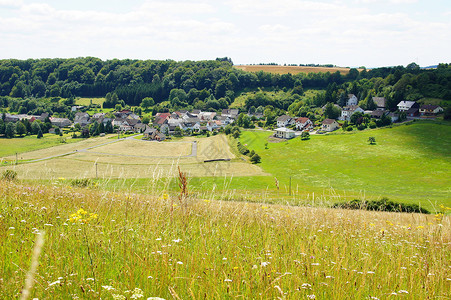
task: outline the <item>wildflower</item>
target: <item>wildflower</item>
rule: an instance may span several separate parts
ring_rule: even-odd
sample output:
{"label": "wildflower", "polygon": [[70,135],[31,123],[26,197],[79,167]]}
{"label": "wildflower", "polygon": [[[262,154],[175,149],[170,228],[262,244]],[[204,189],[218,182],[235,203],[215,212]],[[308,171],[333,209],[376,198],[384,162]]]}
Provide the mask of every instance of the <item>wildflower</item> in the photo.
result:
{"label": "wildflower", "polygon": [[175,243],[178,243],[182,241],[181,239],[180,239],[171,240]]}
{"label": "wildflower", "polygon": [[403,293],[408,294],[409,292],[405,290],[399,290],[398,292],[399,294]]}
{"label": "wildflower", "polygon": [[163,199],[166,200],[169,198],[169,195],[165,193],[164,195],[163,193]]}
{"label": "wildflower", "polygon": [[49,287],[54,285],[62,283],[59,281],[61,280],[56,280],[58,281],[53,282],[48,285]]}
{"label": "wildflower", "polygon": [[264,267],[265,267],[271,263],[269,262],[261,262],[261,266]]}
{"label": "wildflower", "polygon": [[82,209],[80,209],[76,212],[78,213],[71,214],[70,217],[69,221],[73,223],[81,222],[82,223],[88,223],[92,220],[96,219],[98,216],[97,214],[93,213],[89,213]]}
{"label": "wildflower", "polygon": [[178,260],[177,264],[182,265],[183,265],[183,262],[179,261]]}
{"label": "wildflower", "polygon": [[209,200],[204,200],[204,202],[208,203],[212,202]]}
{"label": "wildflower", "polygon": [[316,297],[313,293],[312,295],[307,295],[307,298],[310,299],[316,299]]}
{"label": "wildflower", "polygon": [[418,226],[415,228],[419,229],[423,229],[425,227],[423,226]]}
{"label": "wildflower", "polygon": [[368,271],[367,274],[374,274],[376,273],[372,271]]}
{"label": "wildflower", "polygon": [[224,279],[225,282],[232,282],[232,280],[230,279]]}

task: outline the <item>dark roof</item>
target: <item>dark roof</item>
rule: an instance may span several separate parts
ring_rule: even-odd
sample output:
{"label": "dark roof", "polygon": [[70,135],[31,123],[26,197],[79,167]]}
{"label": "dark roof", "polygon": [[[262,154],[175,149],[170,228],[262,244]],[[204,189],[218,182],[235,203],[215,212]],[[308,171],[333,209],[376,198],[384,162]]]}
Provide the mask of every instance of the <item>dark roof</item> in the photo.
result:
{"label": "dark roof", "polygon": [[379,118],[383,116],[382,115],[384,114],[384,111],[380,110],[375,110],[371,112],[371,116]]}
{"label": "dark roof", "polygon": [[421,109],[428,110],[434,110],[438,108],[440,106],[434,105],[423,105],[419,108]]}
{"label": "dark roof", "polygon": [[337,122],[333,119],[326,119],[321,123],[324,124],[331,124],[335,122]]}
{"label": "dark roof", "polygon": [[292,118],[291,117],[287,115],[283,115],[279,117],[278,116],[277,121],[283,122],[288,121]]}
{"label": "dark roof", "polygon": [[361,108],[357,105],[351,105],[343,107],[343,110],[348,111],[354,111],[359,108]]}
{"label": "dark roof", "polygon": [[414,114],[418,113],[419,109],[417,108],[413,108],[413,107],[406,111],[407,114]]}
{"label": "dark roof", "polygon": [[379,107],[383,107],[385,108],[386,103],[386,99],[383,97],[374,97],[372,98],[374,103]]}

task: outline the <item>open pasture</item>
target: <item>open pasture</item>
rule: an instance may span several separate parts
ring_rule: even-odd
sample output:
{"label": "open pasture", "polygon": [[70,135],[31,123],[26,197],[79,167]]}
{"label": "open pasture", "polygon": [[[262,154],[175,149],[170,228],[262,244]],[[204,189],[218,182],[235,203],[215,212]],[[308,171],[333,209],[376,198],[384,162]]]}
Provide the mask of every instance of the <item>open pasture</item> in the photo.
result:
{"label": "open pasture", "polygon": [[[240,140],[250,149],[256,151],[262,158],[261,168],[277,178],[281,187],[287,188],[291,176],[292,186],[301,190],[310,191],[332,190],[344,199],[363,198],[373,199],[381,197],[429,206],[430,203],[443,203],[451,207],[451,178],[449,174],[451,167],[451,127],[448,123],[440,124],[429,122],[417,122],[413,124],[346,134],[320,135],[311,136],[310,140],[303,141],[298,138],[278,143],[268,143],[268,150],[265,146],[271,133],[259,131],[245,131]],[[376,137],[376,145],[369,145],[367,141],[370,136]]]}
{"label": "open pasture", "polygon": [[88,106],[92,103],[93,104],[101,105],[105,102],[105,98],[76,98],[75,101],[76,105],[87,106]]}

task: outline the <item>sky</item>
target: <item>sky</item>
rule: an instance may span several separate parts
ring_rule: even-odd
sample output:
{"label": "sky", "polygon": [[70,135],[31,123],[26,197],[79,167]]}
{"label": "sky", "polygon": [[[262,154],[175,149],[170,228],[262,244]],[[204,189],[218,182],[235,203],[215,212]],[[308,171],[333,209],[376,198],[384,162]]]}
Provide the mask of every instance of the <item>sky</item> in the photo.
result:
{"label": "sky", "polygon": [[375,67],[405,65],[414,62],[422,67],[451,62],[451,0],[330,0],[312,1],[294,0],[125,0],[0,0],[0,59],[63,58],[92,56],[104,59],[138,59],[207,60],[226,56],[232,58],[234,64],[276,63],[281,64],[332,64],[344,67]]}

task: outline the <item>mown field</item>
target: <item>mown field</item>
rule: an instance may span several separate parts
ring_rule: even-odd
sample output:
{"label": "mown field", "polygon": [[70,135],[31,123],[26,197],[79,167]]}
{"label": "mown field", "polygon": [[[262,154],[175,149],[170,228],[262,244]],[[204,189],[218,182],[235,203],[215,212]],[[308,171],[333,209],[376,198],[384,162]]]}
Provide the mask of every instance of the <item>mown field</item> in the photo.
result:
{"label": "mown field", "polygon": [[152,297],[167,299],[376,299],[448,299],[451,295],[451,226],[449,216],[355,211],[218,201],[194,198],[189,195],[182,199],[162,193],[155,196],[55,186],[25,185],[19,182],[0,181],[0,299],[17,299],[24,293],[29,295],[28,299],[134,299]]}
{"label": "mown field", "polygon": [[[244,132],[240,141],[259,154],[262,158],[261,168],[276,177],[283,189],[287,189],[291,176],[292,186],[301,191],[321,193],[325,191],[344,199],[359,198],[373,199],[384,196],[394,200],[425,205],[429,207],[441,202],[451,207],[451,178],[448,173],[451,168],[451,127],[449,123],[417,122],[412,124],[353,133],[354,134],[318,135],[312,136],[310,140],[303,141],[298,138],[278,143],[268,143],[268,150],[265,146],[271,133],[262,131],[252,131]],[[377,145],[370,145],[367,141],[370,136],[375,137]],[[257,188],[259,180],[248,188]]]}
{"label": "mown field", "polygon": [[349,74],[349,68],[335,67],[318,67],[296,66],[288,66],[266,65],[236,65],[235,68],[245,71],[250,72],[255,72],[262,71],[270,73],[282,74],[286,74],[290,73],[292,74],[305,73],[321,73],[319,72],[325,73],[327,72],[334,73],[338,71],[343,75]]}

